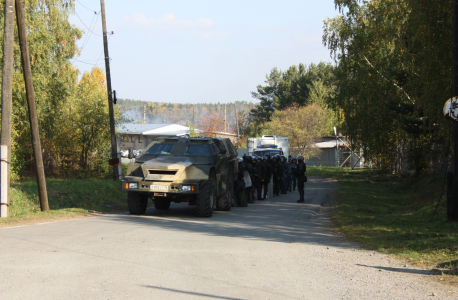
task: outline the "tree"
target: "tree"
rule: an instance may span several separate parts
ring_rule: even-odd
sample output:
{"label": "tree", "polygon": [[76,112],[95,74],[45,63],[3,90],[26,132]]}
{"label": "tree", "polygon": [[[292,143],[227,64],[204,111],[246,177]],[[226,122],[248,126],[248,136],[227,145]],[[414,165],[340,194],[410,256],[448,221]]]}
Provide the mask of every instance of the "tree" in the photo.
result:
{"label": "tree", "polygon": [[220,114],[216,113],[212,114],[208,114],[202,117],[200,121],[200,125],[201,135],[207,137],[216,137],[218,133],[222,132],[226,132],[225,131],[224,117]]}
{"label": "tree", "polygon": [[[55,158],[59,156],[59,147],[56,143],[57,137],[61,131],[61,124],[64,118],[63,112],[73,92],[77,76],[76,72],[69,60],[79,52],[75,41],[81,37],[81,31],[69,23],[69,15],[73,13],[74,7],[73,1],[61,0],[34,1],[28,0],[23,2],[33,80],[36,99],[37,111],[43,149],[43,157],[46,170],[50,170],[58,164]],[[12,169],[13,173],[19,172],[27,166],[32,168],[31,159],[33,155],[30,139],[30,130],[23,77],[22,76],[21,59],[16,28],[15,38],[14,59],[13,90],[12,154]],[[3,8],[0,12],[0,24],[4,22],[4,11]],[[0,31],[0,43],[3,43],[3,26]]]}
{"label": "tree", "polygon": [[83,169],[87,169],[89,165],[89,158],[99,156],[99,158],[104,159],[106,155],[105,150],[109,148],[110,143],[109,118],[109,113],[107,100],[107,93],[104,72],[99,68],[96,67],[92,69],[91,73],[85,72],[82,77],[79,83],[73,104],[73,120],[75,128],[75,138],[79,151],[80,157],[79,161],[80,165]]}
{"label": "tree", "polygon": [[397,172],[402,172],[405,157],[412,168],[418,172],[423,172],[429,169],[443,152],[446,138],[448,134],[448,125],[442,115],[442,107],[445,100],[449,98],[451,71],[452,34],[451,25],[452,16],[450,1],[441,0],[434,2],[434,9],[430,9],[430,2],[423,0],[404,0],[360,2],[356,0],[335,0],[336,5],[343,15],[325,21],[325,29],[323,41],[331,51],[338,66],[335,71],[336,81],[336,92],[335,103],[343,112],[345,121],[343,128],[357,146],[364,149],[366,160],[370,159],[381,168],[387,167]]}
{"label": "tree", "polygon": [[317,156],[321,153],[320,149],[314,146],[316,138],[321,136],[325,131],[326,118],[325,111],[322,107],[314,103],[304,106],[299,106],[298,104],[294,104],[283,110],[276,110],[272,116],[272,120],[269,125],[273,133],[280,136],[289,137],[291,153],[303,155],[305,159]]}

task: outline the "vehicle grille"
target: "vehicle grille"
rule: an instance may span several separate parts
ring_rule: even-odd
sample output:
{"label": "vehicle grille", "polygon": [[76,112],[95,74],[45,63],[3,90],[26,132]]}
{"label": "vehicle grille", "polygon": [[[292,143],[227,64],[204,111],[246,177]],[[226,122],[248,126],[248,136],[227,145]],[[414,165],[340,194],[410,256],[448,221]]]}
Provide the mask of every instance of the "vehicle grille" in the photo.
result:
{"label": "vehicle grille", "polygon": [[148,170],[148,174],[161,175],[175,175],[177,172],[177,170],[150,170],[152,169]]}

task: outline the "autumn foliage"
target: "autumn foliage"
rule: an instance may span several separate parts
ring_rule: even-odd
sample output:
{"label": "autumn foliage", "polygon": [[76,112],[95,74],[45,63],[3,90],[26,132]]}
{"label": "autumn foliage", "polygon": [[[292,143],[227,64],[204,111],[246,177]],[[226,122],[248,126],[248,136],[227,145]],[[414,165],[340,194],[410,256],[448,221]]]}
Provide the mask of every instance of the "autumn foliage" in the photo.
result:
{"label": "autumn foliage", "polygon": [[203,116],[200,121],[199,124],[200,135],[202,136],[209,137],[217,137],[218,132],[219,133],[226,132],[225,127],[225,121],[224,116],[218,113],[214,113],[212,114],[208,114]]}
{"label": "autumn foliage", "polygon": [[326,130],[326,123],[325,110],[318,104],[313,103],[306,106],[299,106],[297,103],[292,105],[283,110],[276,110],[273,114],[269,126],[274,133],[279,136],[285,136],[290,138],[290,150],[293,155],[300,154],[306,159],[317,156],[321,153],[320,149],[314,146],[316,138],[322,135]]}

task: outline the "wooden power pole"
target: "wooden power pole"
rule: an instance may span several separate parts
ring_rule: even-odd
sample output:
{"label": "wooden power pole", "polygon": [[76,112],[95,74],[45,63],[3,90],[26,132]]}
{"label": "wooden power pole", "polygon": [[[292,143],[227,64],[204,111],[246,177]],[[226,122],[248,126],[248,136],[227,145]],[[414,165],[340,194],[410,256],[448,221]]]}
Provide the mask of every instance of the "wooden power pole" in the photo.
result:
{"label": "wooden power pole", "polygon": [[43,163],[39,133],[38,120],[36,109],[35,98],[32,77],[31,67],[28,49],[27,40],[25,21],[22,3],[21,0],[16,0],[16,15],[19,39],[21,54],[21,58],[26,91],[29,113],[29,119],[31,128],[33,149],[35,160],[40,203],[42,212],[49,210],[46,184]]}
{"label": "wooden power pole", "polygon": [[[447,221],[452,222],[458,222],[458,124],[454,123],[454,164],[453,173],[447,173]],[[452,70],[453,74],[452,89],[452,97],[458,96],[458,0],[453,0],[453,61]]]}
{"label": "wooden power pole", "polygon": [[6,168],[6,186],[1,186],[7,190],[2,194],[5,199],[1,199],[0,204],[0,217],[7,217],[10,200],[9,201],[10,175],[11,149],[11,133],[12,129],[11,125],[12,111],[12,86],[13,66],[14,56],[13,58],[14,34],[14,26],[15,0],[5,0],[4,13],[4,28],[3,51],[2,86],[2,101],[1,124],[1,131],[0,144],[5,145],[7,150],[6,163],[2,162],[1,166]]}
{"label": "wooden power pole", "polygon": [[[105,61],[106,74],[107,84],[107,88],[109,107],[110,128],[111,136],[112,155],[112,159],[118,158],[117,144],[116,137],[114,116],[114,112],[112,96],[111,78],[109,57],[106,24],[105,11],[105,7],[104,0],[101,0],[101,12],[102,18],[103,38]],[[113,180],[120,180],[119,176],[118,165],[114,164],[113,167]]]}

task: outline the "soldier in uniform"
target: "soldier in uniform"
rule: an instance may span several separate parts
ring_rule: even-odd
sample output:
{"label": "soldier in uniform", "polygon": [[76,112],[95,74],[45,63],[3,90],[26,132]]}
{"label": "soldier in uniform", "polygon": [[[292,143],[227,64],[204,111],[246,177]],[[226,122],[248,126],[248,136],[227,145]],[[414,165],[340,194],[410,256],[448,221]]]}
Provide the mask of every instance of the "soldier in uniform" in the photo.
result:
{"label": "soldier in uniform", "polygon": [[246,169],[244,165],[244,161],[242,158],[238,158],[238,172],[236,184],[236,199],[237,203],[235,203],[235,206],[240,207],[238,206],[244,207],[242,206],[246,206],[246,201],[244,176],[244,172]]}
{"label": "soldier in uniform", "polygon": [[254,171],[253,160],[251,156],[246,156],[245,159],[245,167],[248,172],[249,173],[252,184],[252,186],[247,189],[248,201],[248,203],[254,203]]}
{"label": "soldier in uniform", "polygon": [[282,166],[279,161],[280,159],[279,155],[275,155],[277,156],[274,156],[272,166],[273,181],[274,191],[273,189],[274,195],[275,196],[279,196],[280,188],[283,172]]}
{"label": "soldier in uniform", "polygon": [[263,200],[262,197],[262,189],[264,182],[265,174],[265,170],[264,165],[260,156],[259,155],[256,159],[255,171],[256,177],[256,184],[257,200]]}
{"label": "soldier in uniform", "polygon": [[267,160],[267,157],[263,157],[264,173],[265,174],[264,178],[263,187],[264,185],[263,194],[262,200],[265,200],[267,198],[268,188],[272,175],[272,168],[270,164]]}
{"label": "soldier in uniform", "polygon": [[296,187],[296,184],[297,180],[296,176],[293,171],[297,166],[297,161],[295,157],[292,158],[291,169],[291,177],[292,187],[292,191],[295,191]]}
{"label": "soldier in uniform", "polygon": [[305,202],[304,197],[304,183],[305,183],[307,179],[305,175],[306,169],[306,165],[305,165],[303,156],[299,155],[301,156],[298,156],[298,161],[299,161],[297,166],[294,170],[294,172],[297,178],[298,182],[298,190],[300,195],[300,199],[296,202],[300,203],[304,203]]}
{"label": "soldier in uniform", "polygon": [[281,189],[281,194],[287,194],[288,175],[289,173],[288,166],[286,160],[284,156],[281,156],[280,161],[280,163],[282,167],[283,173],[282,172]]}

